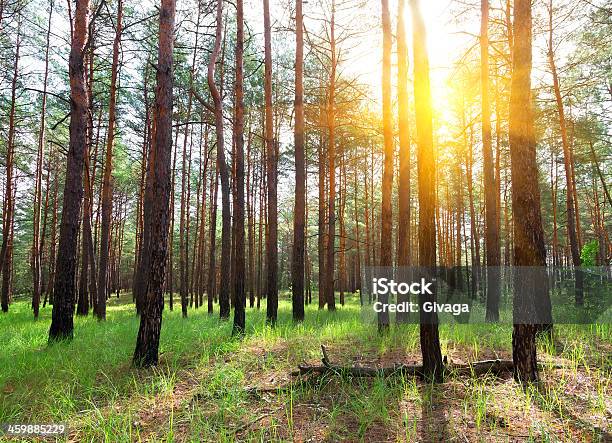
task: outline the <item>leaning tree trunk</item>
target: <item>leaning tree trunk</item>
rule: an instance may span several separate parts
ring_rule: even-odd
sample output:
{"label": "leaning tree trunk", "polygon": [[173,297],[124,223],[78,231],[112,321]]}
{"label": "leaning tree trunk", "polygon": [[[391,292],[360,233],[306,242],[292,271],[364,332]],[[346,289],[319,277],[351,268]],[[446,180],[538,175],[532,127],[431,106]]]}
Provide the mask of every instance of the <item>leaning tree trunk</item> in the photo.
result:
{"label": "leaning tree trunk", "polygon": [[51,327],[49,333],[49,341],[73,338],[73,321],[75,297],[75,279],[77,259],[77,247],[83,192],[82,176],[84,168],[84,156],[86,151],[88,112],[88,96],[85,77],[84,54],[88,35],[89,13],[89,0],[78,0],[76,4],[69,65],[69,73],[71,93],[70,136],[64,192],[62,216],[60,227],[59,245],[55,271],[54,298]]}
{"label": "leaning tree trunk", "polygon": [[[417,0],[411,0],[411,6],[413,22],[414,82],[417,140],[418,149],[417,156],[419,211],[419,224],[418,228],[419,244],[419,265],[431,273],[436,265],[435,198],[435,187],[436,167],[434,155],[433,140],[431,95],[429,76],[429,64],[426,46],[426,31]],[[423,371],[428,378],[437,381],[441,381],[443,377],[443,364],[440,347],[438,324],[438,315],[434,312],[428,313],[423,310],[423,302],[435,302],[435,293],[420,296],[420,342],[423,361]]]}
{"label": "leaning tree trunk", "polygon": [[159,31],[159,46],[157,70],[157,85],[154,112],[154,129],[147,181],[150,185],[151,192],[147,193],[145,201],[145,229],[150,231],[148,244],[143,245],[145,254],[149,254],[148,269],[140,269],[145,274],[141,277],[146,286],[144,293],[140,324],[133,362],[136,367],[149,367],[157,364],[158,360],[159,339],[161,331],[163,303],[163,287],[168,246],[169,210],[171,153],[172,145],[173,63],[175,0],[161,0]]}

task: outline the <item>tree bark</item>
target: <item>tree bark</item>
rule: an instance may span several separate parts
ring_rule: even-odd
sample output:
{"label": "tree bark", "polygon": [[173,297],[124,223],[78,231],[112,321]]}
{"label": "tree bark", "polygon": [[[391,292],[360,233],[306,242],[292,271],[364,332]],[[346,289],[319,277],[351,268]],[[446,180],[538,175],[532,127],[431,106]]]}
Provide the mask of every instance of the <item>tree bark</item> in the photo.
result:
{"label": "tree bark", "polygon": [[[392,203],[393,171],[394,167],[393,162],[394,148],[391,100],[391,60],[392,38],[391,23],[388,0],[382,0],[383,55],[382,62],[382,101],[383,121],[384,155],[382,186],[381,222],[380,267],[392,267]],[[386,309],[378,314],[378,332],[389,330],[389,315]],[[388,295],[379,295],[378,301],[384,304],[388,302]]]}
{"label": "tree bark", "polygon": [[234,210],[235,232],[235,264],[234,290],[235,302],[232,335],[243,335],[245,331],[245,305],[246,301],[245,282],[246,274],[245,251],[245,207],[244,184],[244,83],[243,64],[244,42],[244,21],[243,0],[237,0],[237,29],[235,55],[235,64],[236,68],[235,77],[235,109],[234,132],[235,154],[234,162],[235,166],[235,206]]}
{"label": "tree bark", "polygon": [[123,10],[123,0],[118,0],[117,5],[117,17],[113,49],[109,104],[109,114],[107,140],[105,155],[105,163],[102,187],[102,212],[100,246],[100,252],[98,276],[98,308],[96,314],[99,320],[106,320],[106,299],[108,260],[109,252],[110,230],[110,226],[113,203],[112,201],[113,195],[112,170],[113,166],[113,148],[115,132],[116,118],[117,87],[118,75],[119,54],[121,41]]}
{"label": "tree bark", "polygon": [[[411,0],[411,5],[413,24],[414,80],[414,86],[416,117],[417,141],[418,148],[417,157],[419,208],[419,266],[430,273],[436,265],[435,198],[435,188],[436,166],[434,155],[433,138],[431,96],[429,76],[429,64],[426,46],[426,31],[419,7],[418,0]],[[425,376],[435,381],[441,381],[443,377],[444,367],[441,354],[439,337],[437,313],[425,313],[422,303],[435,301],[436,297],[435,292],[430,295],[424,295],[420,297],[421,306],[420,311],[420,342],[423,361],[423,369]]]}
{"label": "tree bark", "polygon": [[38,148],[35,175],[35,187],[34,192],[32,260],[33,290],[32,308],[35,318],[38,318],[42,288],[42,257],[43,251],[41,246],[40,223],[42,200],[42,177],[46,124],[47,86],[48,88],[49,56],[51,25],[54,4],[54,0],[51,0],[49,4],[48,26],[47,26],[45,50],[45,65],[43,77],[43,86],[40,123],[38,139]]}
{"label": "tree bark", "polygon": [[335,264],[335,217],[336,182],[335,171],[336,144],[335,99],[337,58],[335,32],[335,0],[332,0],[331,10],[330,29],[331,71],[330,70],[327,106],[328,146],[328,174],[329,179],[328,188],[328,205],[327,218],[328,228],[326,246],[325,275],[325,296],[327,305],[329,311],[335,311],[335,290],[334,286]]}
{"label": "tree bark", "polygon": [[146,287],[136,347],[133,358],[134,365],[138,367],[149,367],[157,364],[163,305],[163,289],[168,243],[170,180],[171,152],[172,147],[173,63],[175,0],[161,0],[159,28],[159,45],[157,69],[157,84],[154,113],[154,132],[148,172],[148,186],[151,191],[147,193],[145,203],[145,229],[149,230],[150,243],[144,245],[146,254],[150,256],[147,267],[141,270]]}
{"label": "tree bark", "polygon": [[576,305],[583,305],[584,301],[583,286],[583,275],[580,268],[581,263],[580,254],[580,248],[576,230],[576,223],[578,214],[575,210],[575,202],[576,196],[575,181],[570,148],[567,131],[567,127],[559,80],[554,56],[553,39],[553,5],[551,0],[548,6],[549,20],[548,59],[553,80],[553,87],[559,118],[559,122],[562,144],[566,183],[566,201],[567,231],[570,247],[572,262],[575,272],[575,301]]}
{"label": "tree bark", "polygon": [[208,66],[207,82],[214,102],[217,154],[217,166],[221,180],[222,202],[221,268],[221,282],[219,290],[220,319],[228,319],[230,314],[230,288],[231,230],[230,195],[229,173],[225,158],[223,118],[223,105],[221,95],[215,83],[215,67],[221,46],[223,13],[222,12],[222,0],[217,2],[215,43]]}
{"label": "tree bark", "polygon": [[[516,0],[514,7],[514,40],[509,122],[509,137],[511,161],[512,203],[514,226],[514,257],[513,264],[518,267],[541,267],[545,273],[546,259],[541,213],[531,91],[532,42],[532,16],[530,0]],[[512,343],[513,347],[514,375],[517,380],[524,383],[537,382],[538,372],[536,357],[536,339],[537,325],[516,321],[534,310],[535,297],[548,297],[547,280],[545,276],[539,282],[532,278],[527,280],[520,278],[521,272],[516,272],[514,301],[513,312],[515,320]]]}
{"label": "tree bark", "polygon": [[304,317],[304,294],[305,252],[305,179],[306,175],[305,168],[304,123],[303,88],[303,66],[304,62],[303,49],[303,23],[302,0],[296,0],[296,47],[295,70],[295,98],[294,105],[295,121],[294,134],[295,166],[296,170],[295,175],[296,182],[295,189],[295,198],[293,234],[292,269],[292,312],[294,321],[302,321]]}
{"label": "tree bark", "polygon": [[267,276],[267,302],[266,317],[268,322],[273,325],[276,323],[278,306],[278,221],[277,198],[277,161],[275,141],[273,135],[272,83],[271,23],[270,21],[269,0],[263,0],[264,18],[265,74],[264,82],[265,96],[265,133],[267,176],[267,206],[268,236],[266,260]]}
{"label": "tree bark", "polygon": [[483,155],[483,168],[485,199],[485,235],[487,270],[486,293],[487,297],[486,306],[486,321],[497,321],[499,317],[500,281],[500,245],[497,206],[497,186],[495,182],[495,173],[492,148],[491,119],[491,109],[489,93],[489,40],[488,35],[489,13],[489,0],[481,0],[481,25],[480,38],[481,60],[481,104]]}
{"label": "tree bark", "polygon": [[69,72],[71,95],[70,137],[64,191],[63,207],[60,228],[59,246],[56,264],[52,321],[49,333],[49,342],[73,338],[73,322],[75,295],[75,280],[77,256],[77,247],[83,192],[82,178],[87,139],[87,128],[88,96],[85,79],[84,54],[88,36],[89,14],[89,0],[77,0],[76,5],[69,63]]}

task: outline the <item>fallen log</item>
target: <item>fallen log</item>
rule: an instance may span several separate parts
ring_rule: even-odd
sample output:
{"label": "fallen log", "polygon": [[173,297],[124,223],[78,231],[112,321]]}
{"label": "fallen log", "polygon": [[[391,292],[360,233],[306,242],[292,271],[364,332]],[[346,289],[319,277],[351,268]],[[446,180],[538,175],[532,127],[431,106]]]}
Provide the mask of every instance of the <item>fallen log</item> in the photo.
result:
{"label": "fallen log", "polygon": [[[415,376],[422,377],[424,376],[422,365],[408,365],[395,363],[391,366],[374,367],[352,366],[342,366],[330,364],[317,365],[305,364],[298,365],[298,371],[294,371],[291,375],[323,375],[329,373],[333,373],[346,376],[357,377]],[[498,374],[506,372],[511,372],[513,368],[513,362],[510,360],[498,360],[500,359],[474,362],[470,364],[462,365],[449,365],[445,366],[445,373],[454,373],[464,375],[483,375],[489,373],[494,374]]]}
{"label": "fallen log", "polygon": [[[352,377],[371,377],[412,376],[424,377],[423,369],[422,365],[408,365],[401,363],[395,363],[390,366],[378,366],[374,367],[358,366],[345,366],[332,364],[325,346],[321,344],[322,357],[320,365],[303,363],[298,365],[298,370],[291,373],[293,376],[304,375],[316,375],[318,376],[330,373]],[[472,376],[479,376],[487,374],[497,375],[512,372],[514,366],[512,360],[496,359],[472,362],[467,364],[449,364],[445,356],[444,361],[445,366],[444,371],[448,374],[452,374]],[[557,369],[564,367],[561,365],[554,365],[539,363],[540,369]]]}

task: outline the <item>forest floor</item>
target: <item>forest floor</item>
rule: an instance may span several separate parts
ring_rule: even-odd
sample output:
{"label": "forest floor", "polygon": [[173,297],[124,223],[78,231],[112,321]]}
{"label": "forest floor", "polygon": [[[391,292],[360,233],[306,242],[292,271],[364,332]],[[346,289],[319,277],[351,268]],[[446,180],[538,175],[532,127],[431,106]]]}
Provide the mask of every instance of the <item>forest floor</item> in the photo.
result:
{"label": "forest floor", "polygon": [[[101,323],[90,317],[75,320],[75,336],[73,342],[46,347],[51,308],[42,309],[41,318],[34,323],[27,301],[14,302],[9,313],[0,316],[0,423],[66,423],[70,431],[61,441],[123,442],[136,441],[289,441],[312,442],[360,441],[371,442],[405,441],[432,442],[612,441],[612,327],[608,325],[560,325],[555,327],[555,343],[539,342],[539,358],[544,364],[541,387],[522,390],[508,374],[501,376],[448,376],[444,384],[432,385],[411,377],[350,378],[335,374],[299,380],[291,374],[300,362],[320,362],[321,344],[326,345],[332,362],[347,365],[386,366],[396,363],[414,364],[420,361],[418,325],[395,326],[387,336],[379,336],[374,325],[362,323],[357,296],[348,296],[346,305],[331,313],[308,305],[304,324],[293,325],[288,294],[281,297],[278,325],[273,329],[265,325],[265,302],[260,310],[247,309],[247,334],[242,340],[230,338],[231,322],[222,322],[202,309],[189,311],[188,319],[181,318],[180,309],[165,310],[162,330],[160,366],[153,370],[137,370],[130,367],[138,325],[129,293],[110,302],[107,322]],[[455,364],[492,358],[511,358],[511,325],[441,325],[440,330],[443,355]]]}

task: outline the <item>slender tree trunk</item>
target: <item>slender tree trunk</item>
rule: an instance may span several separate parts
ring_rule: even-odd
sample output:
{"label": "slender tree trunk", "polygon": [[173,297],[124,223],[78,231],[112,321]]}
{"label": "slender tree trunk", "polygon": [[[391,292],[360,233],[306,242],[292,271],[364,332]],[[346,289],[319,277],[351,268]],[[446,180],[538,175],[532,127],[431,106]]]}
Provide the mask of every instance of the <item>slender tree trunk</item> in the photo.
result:
{"label": "slender tree trunk", "polygon": [[576,224],[578,214],[575,210],[575,179],[572,166],[572,161],[564,109],[560,88],[560,83],[557,72],[554,55],[553,40],[553,5],[551,0],[548,5],[549,21],[548,59],[553,79],[553,86],[559,118],[559,122],[563,149],[566,184],[566,201],[567,231],[570,247],[572,261],[575,271],[575,301],[576,305],[581,305],[584,303],[583,287],[583,275],[580,269],[581,262],[579,241],[577,237]]}
{"label": "slender tree trunk", "polygon": [[325,249],[326,245],[325,232],[325,174],[326,170],[325,159],[323,151],[323,138],[321,137],[318,144],[318,267],[318,281],[319,309],[323,309],[326,303],[325,292],[325,265],[326,253]]}
{"label": "slender tree trunk", "polygon": [[150,257],[147,268],[141,267],[140,271],[144,274],[142,280],[146,282],[146,288],[137,341],[133,361],[136,367],[149,367],[157,364],[163,305],[163,289],[168,243],[170,181],[171,151],[172,145],[173,63],[175,0],[161,0],[159,31],[159,46],[157,70],[157,84],[154,113],[154,134],[149,164],[147,185],[148,189],[145,202],[145,229],[150,231],[148,244],[144,245],[144,253]]}
{"label": "slender tree trunk", "polygon": [[3,210],[3,220],[2,243],[0,251],[0,272],[3,278],[0,296],[0,304],[3,312],[8,312],[9,306],[11,299],[11,286],[13,251],[13,239],[15,198],[14,170],[16,119],[17,84],[19,73],[19,66],[21,37],[20,33],[21,29],[21,22],[19,17],[18,30],[16,40],[15,57],[13,67],[13,75],[11,85],[11,103],[9,117],[9,127],[7,144],[6,149],[6,177],[5,196]]}
{"label": "slender tree trunk", "polygon": [[235,296],[234,319],[232,335],[242,335],[245,331],[245,307],[246,299],[245,282],[246,274],[245,251],[245,207],[244,184],[244,88],[243,83],[244,79],[243,68],[244,38],[244,23],[243,0],[237,0],[237,29],[235,55],[236,70],[235,75],[235,103],[236,109],[235,113],[234,128],[235,157],[234,161],[235,167],[235,187],[236,205],[234,209],[235,231],[235,265],[234,292]]}
{"label": "slender tree trunk", "polygon": [[[426,31],[419,7],[418,0],[411,0],[411,7],[413,20],[414,86],[416,117],[417,141],[418,146],[417,157],[419,205],[419,266],[427,269],[431,272],[436,265],[435,199],[435,188],[436,166],[434,155],[433,140],[431,96],[429,77],[429,64],[426,47]],[[423,361],[423,370],[426,376],[436,381],[442,381],[444,370],[440,347],[437,314],[433,312],[429,313],[425,312],[421,303],[420,314],[420,342]],[[435,302],[436,297],[435,292],[429,295],[423,294],[420,298],[420,302]]]}
{"label": "slender tree trunk", "polygon": [[410,221],[411,217],[410,196],[410,145],[409,122],[408,85],[408,57],[404,19],[405,9],[405,0],[399,0],[398,5],[397,40],[398,66],[398,116],[399,138],[399,197],[398,208],[398,266],[410,266]]}
{"label": "slender tree trunk", "polygon": [[273,325],[276,323],[278,306],[278,231],[277,190],[277,161],[275,141],[273,135],[272,82],[272,66],[271,27],[269,5],[269,0],[263,0],[264,18],[265,62],[265,77],[264,81],[265,97],[265,133],[267,176],[267,210],[268,216],[267,221],[268,227],[267,258],[266,262],[267,274],[267,304],[266,317],[268,322]]}
{"label": "slender tree trunk", "polygon": [[49,341],[73,338],[73,322],[75,295],[75,280],[77,256],[77,246],[83,193],[82,178],[87,139],[87,126],[88,96],[85,77],[84,54],[88,36],[89,14],[89,0],[78,0],[76,4],[74,23],[69,61],[69,72],[71,91],[71,100],[70,135],[59,242],[54,289],[54,298],[51,327],[49,333]]}
{"label": "slender tree trunk", "polygon": [[99,320],[106,320],[106,286],[108,263],[110,232],[110,222],[112,211],[113,186],[112,182],[113,148],[115,134],[118,70],[120,51],[122,27],[123,7],[123,0],[118,0],[117,5],[117,17],[112,60],[109,104],[107,141],[105,155],[105,163],[102,187],[102,212],[100,246],[100,252],[98,276],[98,308],[96,314]]}
{"label": "slender tree trunk", "polygon": [[220,315],[220,319],[228,319],[230,314],[230,286],[231,234],[230,194],[229,173],[225,158],[223,126],[223,105],[220,92],[215,83],[215,65],[220,52],[222,28],[222,1],[219,0],[217,4],[216,17],[216,28],[215,41],[213,52],[209,61],[207,78],[210,91],[213,98],[215,113],[216,141],[217,145],[217,165],[221,181],[222,201],[222,228],[221,251],[221,281],[219,293]]}
{"label": "slender tree trunk", "polygon": [[[384,152],[384,158],[382,186],[381,222],[380,267],[392,267],[392,210],[393,166],[394,149],[391,96],[391,61],[392,39],[391,23],[388,0],[382,0],[383,55],[382,70],[382,97]],[[389,328],[389,315],[386,309],[378,314],[378,329],[381,333]],[[378,301],[384,304],[388,303],[388,295],[381,295]]]}
{"label": "slender tree trunk", "polygon": [[500,274],[500,246],[497,207],[497,186],[495,182],[495,174],[492,149],[491,116],[489,89],[489,40],[488,35],[489,13],[489,0],[481,0],[481,25],[480,38],[481,60],[481,84],[483,159],[483,170],[485,194],[485,233],[487,270],[486,279],[487,292],[486,315],[487,321],[495,321],[499,320]]}
{"label": "slender tree trunk", "polygon": [[330,24],[330,37],[331,65],[327,103],[328,148],[328,171],[329,175],[328,196],[328,212],[327,216],[328,227],[326,249],[325,272],[325,295],[328,308],[329,311],[335,311],[335,290],[334,286],[335,264],[335,221],[336,217],[335,210],[336,188],[335,166],[336,148],[335,132],[336,128],[335,115],[335,100],[337,57],[335,33],[335,0],[332,0],[332,8]]}
{"label": "slender tree trunk", "polygon": [[42,252],[40,230],[40,223],[42,200],[42,174],[45,139],[46,123],[46,109],[49,66],[49,56],[51,25],[54,4],[53,0],[49,4],[49,11],[45,50],[45,65],[43,77],[43,87],[41,112],[38,142],[38,148],[36,164],[33,212],[32,272],[33,278],[33,292],[32,307],[35,318],[38,319],[42,286]]}
{"label": "slender tree trunk", "polygon": [[304,285],[305,263],[305,181],[306,177],[305,164],[304,124],[303,89],[303,65],[304,61],[303,50],[303,23],[302,0],[296,0],[296,48],[295,71],[295,99],[294,103],[295,117],[294,137],[296,177],[293,235],[292,268],[292,305],[293,319],[301,322],[304,318]]}
{"label": "slender tree trunk", "polygon": [[216,292],[216,235],[217,213],[218,181],[219,183],[219,165],[217,161],[214,175],[211,174],[211,194],[210,237],[210,249],[207,291],[207,310],[208,314],[213,314],[213,304]]}

